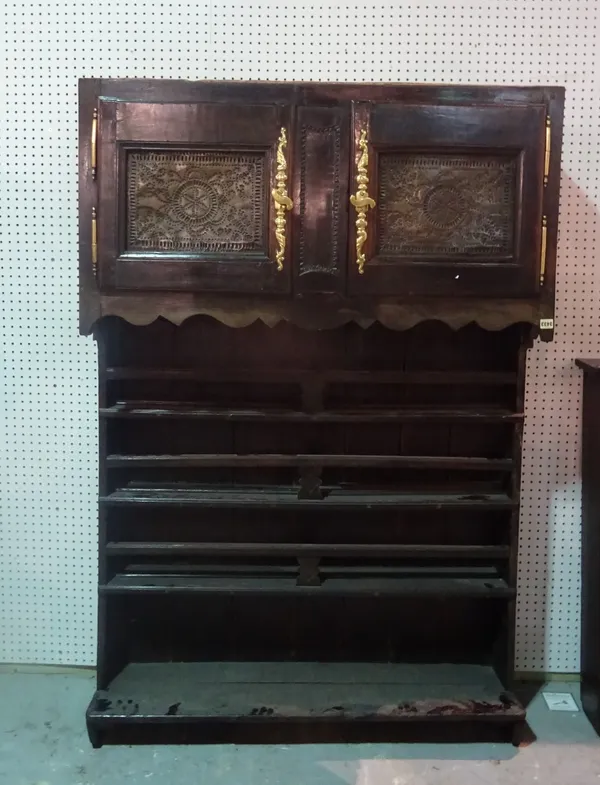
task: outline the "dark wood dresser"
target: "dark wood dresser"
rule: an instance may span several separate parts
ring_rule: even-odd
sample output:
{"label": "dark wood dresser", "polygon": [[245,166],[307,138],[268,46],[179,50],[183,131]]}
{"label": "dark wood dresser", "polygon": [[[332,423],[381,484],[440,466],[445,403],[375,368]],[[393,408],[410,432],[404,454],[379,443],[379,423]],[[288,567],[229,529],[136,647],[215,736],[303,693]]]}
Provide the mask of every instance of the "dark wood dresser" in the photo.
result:
{"label": "dark wood dresser", "polygon": [[557,87],[494,87],[102,80],[83,80],[80,85],[80,329],[98,340],[100,437],[98,689],[86,714],[91,743],[151,741],[270,742],[476,738],[513,739],[524,724],[525,711],[512,692],[521,448],[526,351],[534,339],[552,340],[563,90]]}
{"label": "dark wood dresser", "polygon": [[576,363],[584,371],[582,427],[582,594],[581,681],[581,696],[584,710],[597,733],[600,733],[600,457],[600,359],[576,360]]}

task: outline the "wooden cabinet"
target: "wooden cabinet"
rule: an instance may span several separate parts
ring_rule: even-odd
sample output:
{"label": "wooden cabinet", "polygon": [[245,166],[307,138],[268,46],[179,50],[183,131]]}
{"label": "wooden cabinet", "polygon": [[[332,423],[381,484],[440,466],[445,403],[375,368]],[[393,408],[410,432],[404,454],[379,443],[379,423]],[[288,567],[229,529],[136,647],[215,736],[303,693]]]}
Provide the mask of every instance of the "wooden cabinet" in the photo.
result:
{"label": "wooden cabinet", "polygon": [[580,359],[575,362],[583,371],[582,441],[581,469],[582,481],[582,524],[581,649],[581,693],[583,709],[597,733],[600,733],[600,521],[600,472],[598,462],[600,447],[600,359]]}
{"label": "wooden cabinet", "polygon": [[366,238],[363,249],[364,263],[349,266],[351,293],[414,295],[464,295],[512,297],[534,296],[539,288],[545,140],[547,108],[543,105],[519,106],[388,103],[354,103],[353,126],[356,145],[369,152],[367,167],[361,167],[362,156],[358,156],[354,168],[355,179],[368,176],[368,190],[374,201],[366,216]]}
{"label": "wooden cabinet", "polygon": [[86,714],[91,742],[376,740],[473,738],[514,739],[524,725],[525,709],[510,691],[512,681],[521,452],[526,353],[534,337],[552,338],[562,89],[391,85],[266,84],[83,80],[80,98],[80,328],[98,339],[100,421],[98,689]]}
{"label": "wooden cabinet", "polygon": [[[121,297],[114,309],[110,298],[119,293],[166,292],[279,295],[277,310],[283,318],[309,293],[337,295],[338,313],[348,313],[348,300],[365,299],[392,297],[404,301],[429,300],[430,308],[461,310],[460,298],[503,301],[509,324],[519,301],[525,322],[536,307],[539,318],[552,318],[562,93],[558,88],[473,88],[392,86],[194,83],[155,83],[146,89],[133,81],[82,82],[82,240],[86,302],[96,305],[81,317],[87,325],[100,313],[118,312],[141,301]],[[168,317],[174,299],[145,297],[145,309]],[[88,178],[93,146],[95,180]]]}

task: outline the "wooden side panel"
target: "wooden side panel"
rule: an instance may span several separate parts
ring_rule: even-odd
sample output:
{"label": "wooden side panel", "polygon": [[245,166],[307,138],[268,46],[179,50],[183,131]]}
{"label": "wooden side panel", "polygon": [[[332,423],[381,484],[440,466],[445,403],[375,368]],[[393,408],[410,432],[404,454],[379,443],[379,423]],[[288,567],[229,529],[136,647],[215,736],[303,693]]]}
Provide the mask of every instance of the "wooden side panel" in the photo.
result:
{"label": "wooden side panel", "polygon": [[600,732],[600,464],[598,458],[600,450],[600,373],[598,360],[584,365],[583,415],[582,426],[582,626],[581,659],[582,699],[586,714],[598,732]]}
{"label": "wooden side panel", "polygon": [[565,94],[564,88],[555,88],[549,91],[548,102],[548,117],[550,121],[549,147],[549,171],[543,194],[542,211],[547,220],[547,241],[544,279],[540,287],[540,318],[552,320],[552,327],[548,326],[540,331],[541,340],[545,342],[552,341],[554,334],[554,330],[556,274],[556,263],[558,232],[559,206],[562,144]]}

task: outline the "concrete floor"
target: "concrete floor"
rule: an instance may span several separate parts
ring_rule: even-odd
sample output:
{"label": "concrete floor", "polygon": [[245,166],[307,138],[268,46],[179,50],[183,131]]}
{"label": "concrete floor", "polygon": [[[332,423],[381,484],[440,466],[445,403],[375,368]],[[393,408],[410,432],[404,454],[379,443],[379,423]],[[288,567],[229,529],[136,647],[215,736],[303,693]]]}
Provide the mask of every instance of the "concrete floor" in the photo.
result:
{"label": "concrete floor", "polygon": [[[538,741],[518,750],[509,745],[476,744],[468,745],[328,745],[284,746],[106,747],[95,751],[89,745],[84,724],[84,712],[94,688],[93,674],[87,670],[56,673],[27,672],[5,666],[0,672],[0,785],[140,785],[154,782],[166,785],[386,785],[481,785],[539,783],[543,785],[598,785],[600,781],[600,741],[582,713],[549,712],[540,693],[529,708],[528,719]],[[552,683],[547,690],[578,694],[577,684]]]}

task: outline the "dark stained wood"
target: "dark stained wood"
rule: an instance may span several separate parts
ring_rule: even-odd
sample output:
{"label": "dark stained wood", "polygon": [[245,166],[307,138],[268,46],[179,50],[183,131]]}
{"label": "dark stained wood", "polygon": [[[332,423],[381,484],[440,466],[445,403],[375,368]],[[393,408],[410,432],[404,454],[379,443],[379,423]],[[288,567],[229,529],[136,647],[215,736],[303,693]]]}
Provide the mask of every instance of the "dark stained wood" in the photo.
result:
{"label": "dark stained wood", "polygon": [[106,552],[115,555],[161,555],[174,556],[178,554],[204,555],[245,556],[256,554],[284,556],[313,555],[322,558],[326,556],[339,559],[352,557],[375,558],[404,558],[412,556],[423,558],[445,558],[449,556],[466,557],[475,559],[504,558],[510,554],[508,546],[444,545],[391,545],[357,544],[353,545],[305,543],[226,543],[154,542],[111,542],[106,544]]}
{"label": "dark stained wood", "polygon": [[[523,709],[513,695],[505,692],[489,666],[406,666],[385,664],[359,665],[362,699],[356,706],[356,668],[352,666],[338,675],[326,664],[310,662],[293,664],[285,668],[271,662],[266,670],[261,663],[242,662],[230,665],[224,674],[217,663],[143,663],[130,665],[108,690],[99,692],[87,713],[88,730],[97,744],[126,740],[134,743],[142,738],[164,743],[234,742],[304,743],[316,733],[319,741],[396,740],[413,741],[419,738],[425,725],[436,741],[472,738],[500,741],[511,741],[510,730],[515,719],[524,717]],[[463,679],[472,698],[455,700],[449,680]],[[287,685],[285,699],[276,691],[282,683]]]}
{"label": "dark stained wood", "polygon": [[294,578],[264,578],[226,577],[167,575],[120,574],[106,584],[99,587],[100,594],[133,593],[196,593],[212,595],[225,594],[229,596],[240,594],[262,595],[305,594],[312,596],[337,596],[350,597],[355,594],[377,597],[389,595],[395,596],[418,595],[506,598],[513,597],[516,591],[499,578],[450,578],[411,577],[406,578],[327,578],[319,587],[299,585]]}
{"label": "dark stained wood", "polygon": [[305,455],[282,455],[272,454],[236,455],[232,454],[156,455],[118,455],[110,454],[106,456],[106,468],[121,468],[133,465],[148,467],[174,466],[179,467],[267,467],[334,466],[384,468],[465,469],[473,471],[510,471],[512,467],[512,459],[492,459],[473,457],[435,456],[346,455],[329,455],[325,454]]}
{"label": "dark stained wood", "polygon": [[474,410],[470,408],[440,409],[418,409],[414,408],[382,410],[373,409],[342,411],[303,411],[268,409],[206,409],[176,405],[171,402],[159,401],[120,401],[112,406],[99,409],[99,417],[131,419],[155,419],[160,418],[214,420],[221,420],[239,422],[253,421],[272,422],[327,422],[348,423],[357,422],[368,423],[421,421],[426,422],[474,422],[479,423],[502,422],[519,422],[523,420],[524,414],[493,407],[488,409]]}
{"label": "dark stained wood", "polygon": [[[510,86],[494,85],[490,86],[364,82],[366,83],[286,82],[200,81],[161,79],[97,79],[98,95],[111,96],[126,101],[144,101],[149,103],[202,101],[217,103],[255,103],[258,95],[273,103],[292,103],[311,105],[333,105],[359,100],[367,94],[372,100],[435,103],[439,101],[451,104],[456,103],[527,104],[544,103],[559,99],[565,88],[549,86]],[[79,83],[85,86],[92,80],[82,79]]]}
{"label": "dark stained wood", "polygon": [[[363,128],[369,128],[370,150],[369,193],[378,204],[368,215],[368,240],[365,246],[367,261],[363,274],[359,274],[355,263],[350,265],[350,291],[354,294],[387,295],[391,294],[478,296],[522,297],[535,295],[539,286],[541,221],[546,106],[496,106],[373,104],[359,104],[355,105],[353,121],[355,139]],[[424,213],[432,238],[440,237],[432,246],[466,243],[464,251],[429,251],[426,245],[420,251],[391,251],[382,246],[382,224],[401,220],[408,208],[415,221]],[[485,212],[485,203],[498,189],[497,184],[485,191],[492,170],[497,180],[501,165],[513,167],[511,204],[506,197],[498,204],[493,217],[485,217],[471,237],[468,220],[463,230],[462,217]],[[389,219],[384,211],[383,170],[393,169],[389,179],[394,181],[403,171],[389,159],[393,153],[400,153],[399,162],[413,161],[414,178],[423,175],[420,181],[408,180],[403,192],[405,204],[393,204]],[[505,251],[476,251],[477,242],[493,241],[485,221],[492,222],[503,209],[510,217],[510,240]],[[494,169],[474,169],[481,160]],[[414,243],[423,243],[422,235],[416,233]],[[470,195],[476,184],[481,193]],[[474,181],[473,172],[482,174]]]}
{"label": "dark stained wood", "polygon": [[598,457],[600,446],[600,359],[576,360],[577,364],[584,372],[582,426],[582,595],[581,618],[582,625],[581,644],[581,689],[583,708],[594,728],[600,735],[600,523],[600,468]]}
{"label": "dark stained wood", "polygon": [[[270,327],[282,322],[289,322],[308,330],[328,330],[348,324],[356,324],[366,328],[377,322],[394,331],[407,330],[419,323],[430,320],[440,321],[457,330],[474,322],[486,330],[501,330],[518,323],[538,324],[542,314],[542,305],[539,298],[499,299],[492,296],[488,299],[431,297],[423,298],[411,297],[408,301],[389,297],[348,299],[332,295],[313,294],[309,297],[289,299],[242,298],[216,293],[209,296],[199,292],[159,293],[148,291],[142,295],[109,293],[91,301],[86,312],[81,314],[81,332],[88,335],[97,320],[110,316],[122,316],[134,325],[147,325],[162,317],[179,326],[192,317],[200,315],[209,316],[233,328],[247,327],[259,320]],[[543,312],[548,316],[548,308]]]}
{"label": "dark stained wood", "polygon": [[99,293],[92,265],[91,252],[92,228],[92,212],[97,203],[97,190],[92,177],[91,154],[91,134],[93,111],[96,106],[100,88],[100,80],[89,79],[79,81],[79,137],[78,142],[79,156],[78,160],[79,222],[79,301],[80,331],[85,334],[90,333],[99,309]]}
{"label": "dark stained wood", "polygon": [[575,363],[577,367],[578,367],[591,376],[592,376],[600,372],[600,359],[576,359]]}
{"label": "dark stained wood", "polygon": [[[98,596],[98,650],[97,663],[98,685],[108,684],[127,664],[126,650],[127,646],[126,627],[123,608],[106,598]],[[108,538],[108,515],[105,509],[98,509],[98,544],[100,557],[98,563],[98,579],[100,584],[105,582],[109,575],[107,561],[104,556]],[[98,488],[100,497],[109,492],[106,462],[100,459]],[[107,422],[99,421],[99,453],[102,458],[106,454],[107,438]],[[107,346],[102,335],[98,334],[98,350],[99,369],[106,364]],[[106,385],[99,384],[99,406],[105,406],[107,402]],[[103,642],[108,639],[110,629],[110,645],[104,646]]]}
{"label": "dark stained wood", "polygon": [[350,154],[350,118],[347,108],[298,106],[296,118],[296,137],[294,159],[294,202],[297,207],[294,213],[293,251],[294,259],[294,290],[298,295],[313,292],[345,294],[346,272],[346,241],[348,229],[348,193]]}
{"label": "dark stained wood", "polygon": [[[498,578],[498,570],[473,570],[466,567],[478,562],[500,562],[510,555],[508,546],[453,545],[388,545],[366,543],[350,545],[305,543],[153,542],[133,542],[107,542],[106,554],[122,563],[120,557],[136,556],[146,560],[136,564],[128,564],[124,570],[128,573],[176,574],[201,572],[205,576],[224,574],[226,583],[234,575],[248,575],[267,578],[291,574],[296,574],[296,584],[300,586],[320,586],[332,577],[349,576],[354,583],[363,578],[395,579],[404,572],[410,577],[419,579],[416,585],[421,585],[424,578]],[[425,566],[428,562],[440,565],[425,575]],[[283,559],[286,564],[282,567],[272,566],[275,558]],[[448,563],[465,565],[460,569],[447,568]],[[417,565],[416,571],[406,571],[406,565]],[[182,560],[184,564],[168,561],[174,559]]]}
{"label": "dark stained wood", "polygon": [[[482,713],[482,707],[475,701],[428,704],[424,718],[410,703],[405,707],[404,722],[377,721],[368,707],[365,713],[368,717],[350,714],[339,719],[329,711],[312,719],[290,717],[281,722],[281,715],[269,716],[269,707],[256,707],[255,714],[244,719],[238,713],[232,723],[231,718],[202,717],[198,718],[191,714],[180,716],[163,715],[115,717],[103,710],[105,698],[98,694],[86,715],[87,730],[93,748],[111,744],[266,744],[347,743],[407,743],[422,742],[425,737],[432,743],[450,743],[479,742],[512,744],[518,747],[524,734],[521,730],[516,734],[514,729],[524,725],[524,712],[520,703],[515,699],[516,711],[508,711],[506,703],[500,701],[484,707],[489,713]],[[449,716],[449,709],[456,711],[456,715]],[[178,708],[178,701],[173,706]]]}
{"label": "dark stained wood", "polygon": [[483,385],[513,385],[516,381],[516,375],[510,372],[462,371],[454,372],[424,371],[382,371],[334,370],[321,372],[297,370],[296,371],[263,369],[225,368],[213,369],[209,367],[192,369],[180,368],[153,368],[109,367],[104,370],[105,378],[120,379],[169,379],[173,380],[230,381],[241,383],[261,380],[265,382],[296,382],[301,383],[318,378],[321,383],[328,383],[395,384],[460,385],[468,384]]}
{"label": "dark stained wood", "polygon": [[314,513],[318,510],[355,509],[367,508],[371,509],[386,508],[415,510],[429,507],[441,511],[452,509],[510,509],[516,504],[509,496],[501,493],[470,492],[458,493],[402,493],[378,490],[376,494],[365,492],[350,492],[337,489],[326,488],[322,499],[310,499],[299,497],[299,489],[283,489],[275,490],[228,488],[188,488],[180,484],[170,487],[125,487],[100,498],[100,504],[112,506],[185,506],[214,508],[219,507],[248,509],[253,508],[263,509],[276,508],[311,508]]}
{"label": "dark stained wood", "polygon": [[[548,111],[551,121],[551,153],[550,168],[547,185],[544,189],[542,213],[547,216],[548,238],[546,261],[546,273],[544,282],[541,287],[540,318],[553,319],[555,307],[556,266],[561,168],[562,144],[564,113],[564,91],[560,91],[561,100],[551,100],[548,104]],[[548,342],[554,338],[554,329],[547,329],[540,332],[541,341]]]}
{"label": "dark stained wood", "polygon": [[[104,483],[101,497],[100,688],[107,688],[128,663],[245,657],[286,662],[309,656],[322,661],[356,660],[480,662],[493,660],[506,685],[510,683],[509,657],[513,632],[506,629],[514,603],[516,577],[511,569],[519,488],[514,485],[520,454],[513,438],[523,419],[524,348],[529,331],[517,325],[496,335],[472,325],[456,332],[433,321],[403,332],[349,325],[336,331],[308,333],[285,323],[269,329],[259,324],[237,331],[200,317],[177,328],[165,321],[137,328],[116,319],[100,322]],[[207,452],[184,453],[184,445]],[[224,620],[238,618],[234,631]],[[98,718],[98,728],[106,728],[108,719]],[[194,636],[201,627],[204,644]]]}
{"label": "dark stained wood", "polygon": [[[82,333],[93,330],[99,345],[100,434],[98,688],[87,715],[90,738],[96,747],[106,741],[262,740],[272,743],[290,731],[292,740],[315,741],[324,728],[327,740],[410,737],[428,741],[460,724],[465,739],[490,726],[505,741],[523,724],[524,710],[505,690],[512,682],[521,455],[526,354],[542,318],[552,318],[563,92],[562,88],[100,80],[80,83],[80,293]],[[370,187],[379,193],[388,155],[488,156],[507,194],[507,171],[514,173],[513,245],[488,243],[491,253],[471,256],[379,253],[391,229],[383,212],[371,211],[365,275],[355,272],[355,213],[348,201],[356,186],[356,142],[363,123],[371,127]],[[240,695],[254,694],[261,705],[194,708],[179,696],[194,693],[190,666],[233,668],[238,660],[270,670],[316,663],[327,668],[353,667],[355,687],[329,705],[312,702],[310,713],[286,709],[287,679],[269,685],[271,699],[241,678]],[[440,681],[394,705],[365,700],[358,663],[441,669]],[[287,189],[294,206],[287,214],[284,271],[277,271],[273,198],[280,129],[287,129]],[[552,154],[548,186],[541,184],[545,113],[551,114]],[[100,111],[98,178],[92,179],[90,137],[93,108]],[[539,288],[540,215],[549,219],[546,282]],[[91,267],[91,208],[98,213],[99,262],[97,279]],[[143,677],[145,667],[165,669],[159,682]]]}
{"label": "dark stained wood", "polygon": [[[229,107],[221,104],[161,104],[127,103],[101,100],[99,106],[99,171],[112,174],[99,177],[98,240],[99,250],[98,271],[100,286],[103,290],[212,290],[248,292],[290,291],[291,265],[278,272],[274,262],[275,252],[274,217],[270,192],[276,166],[275,154],[281,127],[289,127],[289,108],[267,105]],[[170,250],[167,235],[162,248],[146,251],[128,247],[126,223],[131,220],[127,206],[129,154],[142,152],[174,155],[177,149],[183,156],[200,151],[209,158],[207,175],[190,165],[189,178],[177,185],[175,165],[170,181],[166,179],[167,165],[163,167],[161,176],[152,173],[148,164],[142,178],[156,180],[146,198],[158,215],[165,211],[156,231],[163,231],[166,218],[176,207],[187,222],[183,225],[187,233],[210,212],[209,227],[216,225],[224,248],[216,242],[204,252]],[[240,228],[235,222],[232,206],[249,187],[247,167],[241,163],[245,153],[258,157],[258,176],[262,183],[260,203],[252,209],[261,211],[260,241],[256,249],[236,251]],[[169,209],[164,208],[167,192],[174,201]],[[227,172],[217,184],[218,167]]]}
{"label": "dark stained wood", "polygon": [[[511,515],[509,536],[510,548],[510,556],[506,573],[507,578],[510,585],[516,585],[518,578],[519,523],[521,488],[521,475],[523,428],[523,422],[517,423],[512,432],[512,447],[513,467],[510,482],[510,496],[516,503]],[[511,632],[516,624],[516,598],[508,606],[506,627],[500,633],[494,654],[496,670],[503,680],[510,681],[514,666],[515,652],[515,639]],[[525,387],[527,371],[527,351],[533,344],[533,335],[525,333],[520,347],[518,351],[518,379],[516,393],[516,408],[520,411],[524,409],[525,403]]]}
{"label": "dark stained wood", "polygon": [[[480,87],[455,85],[256,83],[83,79],[80,83],[80,188],[81,331],[89,332],[97,319],[114,312],[136,323],[147,323],[161,315],[178,322],[193,314],[208,313],[230,325],[284,319],[315,329],[377,319],[396,329],[406,328],[425,318],[439,318],[458,326],[474,321],[497,330],[517,321],[537,324],[540,318],[552,318],[564,90],[559,87]],[[513,259],[478,261],[444,263],[372,265],[372,273],[357,278],[354,261],[354,225],[349,216],[348,187],[353,188],[354,136],[349,130],[353,105],[365,107],[357,116],[371,120],[375,147],[383,138],[386,149],[420,146],[421,151],[491,150],[512,156],[521,149],[520,200],[515,220],[518,238]],[[264,240],[260,252],[171,253],[166,248],[149,255],[124,248],[125,163],[129,150],[159,150],[265,153]],[[288,190],[295,203],[287,222],[286,262],[282,273],[276,270],[273,204],[269,194],[274,183],[276,143],[281,126],[288,129]],[[538,127],[547,113],[551,119],[552,156],[548,184],[542,191],[539,178],[545,135]],[[99,210],[99,289],[91,273],[90,244],[91,208]],[[98,179],[90,178],[90,141],[93,106],[100,108]],[[546,277],[541,291],[538,282],[540,214],[548,216],[548,246]],[[372,186],[377,188],[377,155],[372,155]],[[317,309],[309,299],[321,295],[330,299]],[[544,330],[541,339],[551,340],[553,330]],[[346,298],[348,274],[353,295]],[[384,308],[380,298],[392,299]],[[280,293],[281,300],[265,296]]]}

